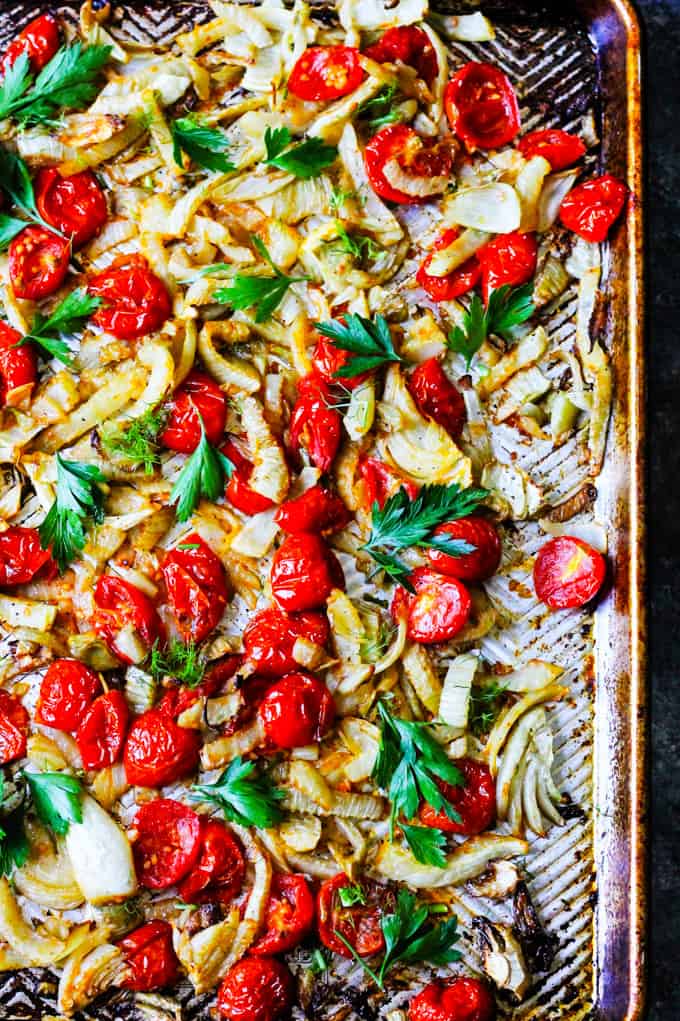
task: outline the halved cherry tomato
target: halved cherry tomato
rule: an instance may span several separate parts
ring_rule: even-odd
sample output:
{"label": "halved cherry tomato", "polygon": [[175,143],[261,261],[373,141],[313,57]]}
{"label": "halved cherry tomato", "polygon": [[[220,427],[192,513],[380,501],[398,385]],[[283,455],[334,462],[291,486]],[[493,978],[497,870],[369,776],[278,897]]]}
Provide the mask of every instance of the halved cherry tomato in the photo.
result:
{"label": "halved cherry tomato", "polygon": [[26,755],[29,714],[19,699],[0,688],[0,764],[3,765],[21,757]]}
{"label": "halved cherry tomato", "polygon": [[338,411],[329,406],[331,399],[330,387],[316,374],[311,374],[298,381],[298,398],[292,411],[289,432],[290,448],[297,453],[301,446],[305,448],[313,464],[323,472],[329,470],[338,452],[342,435],[342,419]]}
{"label": "halved cherry tomato", "polygon": [[67,176],[62,176],[56,168],[44,168],[39,171],[34,184],[38,211],[45,221],[70,239],[73,248],[79,248],[96,235],[107,220],[108,212],[105,196],[94,174],[89,169]]}
{"label": "halved cherry tomato", "polygon": [[97,697],[87,710],[77,730],[77,741],[84,768],[88,770],[100,769],[109,766],[118,761],[121,754],[129,720],[129,710],[123,694],[117,690],[112,690]]}
{"label": "halved cherry tomato", "polygon": [[300,666],[293,657],[294,646],[299,637],[323,647],[328,642],[329,630],[327,618],[322,613],[306,612],[289,615],[274,606],[261,611],[250,620],[243,635],[244,647],[247,659],[253,666],[257,673],[265,677],[278,677],[294,671]]}
{"label": "halved cherry tomato", "polygon": [[103,304],[95,314],[94,321],[106,331],[120,339],[135,339],[158,330],[170,315],[172,306],[169,294],[162,280],[150,270],[147,260],[141,254],[118,257],[107,269],[89,279],[88,290],[94,295],[103,298]]}
{"label": "halved cherry tomato", "polygon": [[323,882],[317,896],[317,915],[320,940],[328,949],[345,957],[351,957],[349,949],[335,933],[339,932],[359,956],[371,956],[380,952],[385,945],[381,922],[381,906],[384,902],[385,888],[375,883],[362,883],[365,903],[357,903],[345,908],[340,899],[340,889],[358,884],[352,882],[346,874],[341,873]]}
{"label": "halved cherry tomato", "polygon": [[370,509],[375,502],[382,509],[387,499],[400,488],[405,488],[408,496],[411,500],[415,498],[419,490],[418,484],[399,476],[389,465],[377,458],[364,455],[359,462],[358,469],[364,483],[365,495],[365,506]]}
{"label": "halved cherry tomato", "polygon": [[467,417],[464,399],[442,368],[437,358],[432,357],[419,365],[410,376],[407,382],[408,390],[415,401],[421,413],[431,418],[445,429],[454,440],[459,438]]}
{"label": "halved cherry tomato", "polygon": [[600,242],[605,240],[611,227],[622,211],[628,191],[627,187],[617,178],[607,174],[592,179],[577,186],[568,193],[560,206],[560,218],[563,225],[587,241]]}
{"label": "halved cherry tomato", "polygon": [[400,63],[414,67],[420,77],[430,86],[438,72],[438,63],[436,53],[428,36],[422,29],[414,25],[389,28],[378,41],[365,49],[365,56],[379,63]]}
{"label": "halved cherry tomato", "polygon": [[272,882],[264,920],[265,932],[250,949],[250,953],[259,956],[286,952],[294,948],[313,927],[315,908],[314,898],[307,881],[303,875],[275,873]]}
{"label": "halved cherry tomato", "polygon": [[464,977],[456,977],[443,980],[436,980],[427,984],[412,1000],[409,1009],[409,1021],[496,1021],[497,1013],[494,997],[486,984],[479,979]]}
{"label": "halved cherry tomato", "polygon": [[229,593],[225,571],[221,561],[197,533],[193,533],[183,540],[183,544],[199,547],[191,549],[174,548],[167,553],[163,562],[162,571],[168,595],[168,601],[179,631],[186,641],[200,642],[215,628],[225,609]]}
{"label": "halved cherry tomato", "polygon": [[12,241],[9,248],[9,271],[13,292],[17,298],[35,300],[41,300],[56,291],[62,284],[68,271],[70,256],[70,245],[69,241],[40,226],[29,226],[23,230]]}
{"label": "halved cherry tomato", "polygon": [[433,567],[441,573],[468,582],[479,582],[492,576],[498,568],[501,559],[502,547],[499,535],[493,524],[481,516],[471,516],[448,522],[436,528],[434,534],[448,538],[463,540],[476,548],[471,552],[457,557],[432,548],[427,551],[428,558]]}
{"label": "halved cherry tomato", "polygon": [[204,820],[202,825],[199,856],[191,870],[181,882],[178,889],[180,896],[185,903],[201,903],[205,901],[217,900],[222,903],[229,903],[241,890],[246,872],[245,861],[240,847],[225,825],[217,820]]}
{"label": "halved cherry tomato", "polygon": [[302,673],[292,673],[281,678],[267,692],[258,710],[267,739],[278,748],[297,748],[320,741],[330,728],[335,718],[335,704],[329,691],[323,683],[310,675]]}
{"label": "halved cherry tomato", "polygon": [[0,406],[13,406],[17,402],[31,396],[33,388],[37,380],[37,357],[34,345],[29,342],[18,347],[16,346],[22,338],[20,333],[4,322],[0,322]]}
{"label": "halved cherry tomato", "polygon": [[537,246],[535,236],[530,233],[523,234],[515,231],[504,235],[499,235],[480,250],[476,255],[482,267],[483,295],[487,303],[490,292],[504,285],[515,287],[528,282],[535,274],[537,258]]}
{"label": "halved cherry tomato", "polygon": [[20,526],[10,526],[0,534],[0,585],[7,586],[25,584],[41,573],[49,576],[55,568],[50,552],[41,547],[38,529]]}
{"label": "halved cherry tomato", "polygon": [[330,339],[324,336],[320,336],[312,354],[312,361],[315,375],[320,378],[328,385],[340,383],[349,390],[355,389],[372,376],[371,372],[362,373],[356,376],[339,378],[335,375],[341,368],[345,366],[351,357],[351,353],[334,346]]}
{"label": "halved cherry tomato", "polygon": [[138,810],[132,824],[136,834],[133,844],[135,867],[139,884],[150,889],[164,889],[180,881],[191,871],[198,860],[201,848],[201,817],[186,805],[169,798],[162,798],[142,805]]}
{"label": "halved cherry tomato", "polygon": [[600,589],[606,577],[606,561],[602,555],[583,540],[572,536],[560,536],[550,540],[542,546],[535,561],[533,574],[535,591],[539,599],[552,609],[562,609],[582,606],[594,597]]}
{"label": "halved cherry tomato", "polygon": [[54,660],[49,666],[42,680],[36,715],[37,722],[47,726],[67,731],[77,730],[87,710],[101,692],[101,681],[99,675],[83,663],[74,659],[65,658]]}
{"label": "halved cherry tomato", "polygon": [[157,709],[151,709],[140,715],[133,723],[128,734],[124,751],[124,762],[127,779],[131,785],[151,787],[162,787],[181,779],[194,772],[198,765],[201,737],[197,731],[181,727],[167,715]]}
{"label": "halved cherry tomato", "polygon": [[179,964],[173,948],[173,929],[168,921],[157,919],[146,923],[117,942],[124,955],[129,974],[119,982],[124,988],[137,991],[146,992],[172,985],[179,979]]}
{"label": "halved cherry tomato", "polygon": [[126,664],[132,662],[119,642],[120,633],[125,629],[135,631],[149,649],[163,634],[163,627],[154,605],[150,598],[134,585],[114,575],[102,575],[97,582],[94,593],[95,612],[92,621],[95,632],[106,642],[113,654]]}
{"label": "halved cherry tomato", "polygon": [[195,450],[201,440],[200,414],[208,442],[216,446],[222,438],[225,428],[227,412],[227,401],[224,393],[213,379],[204,372],[192,371],[175,393],[167,408],[169,414],[166,426],[160,437],[160,441],[169,449],[188,454]]}
{"label": "halved cherry tomato", "polygon": [[582,157],[586,151],[586,147],[580,137],[559,129],[546,129],[531,132],[523,136],[519,141],[517,146],[522,155],[527,159],[537,156],[541,156],[547,160],[554,172],[568,167]]}
{"label": "halved cherry tomato", "polygon": [[458,228],[451,228],[444,231],[438,238],[433,246],[433,251],[427,256],[418,269],[416,276],[417,282],[434,301],[450,301],[470,291],[479,281],[481,274],[481,266],[476,256],[472,256],[460,266],[444,276],[430,275],[429,270],[435,252],[445,249],[455,241],[459,234]]}
{"label": "halved cherry tomato", "polygon": [[282,1021],[289,1016],[294,1000],[294,984],[292,975],[286,966],[275,957],[250,957],[246,956],[231,968],[224,977],[218,991],[217,1009],[221,1016],[233,1021]]}
{"label": "halved cherry tomato", "polygon": [[441,176],[449,174],[452,166],[451,148],[443,141],[435,141],[420,136],[411,128],[403,124],[393,124],[382,128],[368,143],[363,154],[367,173],[374,191],[383,199],[403,204],[417,204],[426,200],[427,196],[411,194],[391,186],[383,170],[388,161],[396,160],[402,169],[416,178]]}
{"label": "halved cherry tomato", "polygon": [[225,496],[230,503],[244,514],[250,516],[272,508],[274,504],[269,498],[248,487],[248,481],[252,473],[254,466],[231,440],[227,440],[221,448],[221,452],[229,459],[234,466],[234,470],[227,484],[225,491]]}
{"label": "halved cherry tomato", "polygon": [[457,759],[455,764],[461,771],[464,778],[464,786],[455,786],[442,781],[436,781],[441,793],[461,817],[461,822],[457,822],[449,817],[444,810],[437,811],[426,802],[421,805],[419,813],[420,820],[424,825],[440,829],[448,833],[471,835],[479,834],[493,825],[496,815],[496,804],[495,783],[487,764],[468,758]]}
{"label": "halved cherry tomato", "polygon": [[338,495],[321,485],[315,485],[297,497],[284,502],[276,512],[275,519],[281,529],[290,534],[313,532],[337,531],[345,527],[351,519],[351,515]]}
{"label": "halved cherry tomato", "polygon": [[28,54],[32,71],[35,75],[50,61],[59,48],[59,29],[56,19],[50,14],[43,14],[32,20],[18,35],[10,44],[0,60],[0,76],[13,66],[20,55],[25,52]]}
{"label": "halved cherry tomato", "polygon": [[507,77],[497,66],[484,62],[471,61],[464,65],[447,84],[444,98],[446,112],[452,130],[469,148],[496,149],[512,141],[520,131],[520,113],[515,90]]}
{"label": "halved cherry tomato", "polygon": [[412,641],[427,644],[449,641],[464,628],[468,620],[472,605],[468,590],[457,580],[438,573],[426,567],[418,567],[408,577],[415,590],[414,594],[399,586],[394,593],[391,609],[393,616],[397,621],[404,613],[407,618],[407,636]]}
{"label": "halved cherry tomato", "polygon": [[338,45],[323,47],[309,47],[298,59],[291,72],[288,82],[288,91],[293,95],[305,101],[327,101],[339,98],[356,90],[366,76],[359,61],[359,52],[356,48]]}
{"label": "halved cherry tomato", "polygon": [[274,598],[280,607],[287,611],[299,611],[315,609],[324,605],[333,588],[344,588],[344,576],[340,564],[335,555],[319,536],[310,534],[288,536],[274,554],[271,571],[271,585]]}

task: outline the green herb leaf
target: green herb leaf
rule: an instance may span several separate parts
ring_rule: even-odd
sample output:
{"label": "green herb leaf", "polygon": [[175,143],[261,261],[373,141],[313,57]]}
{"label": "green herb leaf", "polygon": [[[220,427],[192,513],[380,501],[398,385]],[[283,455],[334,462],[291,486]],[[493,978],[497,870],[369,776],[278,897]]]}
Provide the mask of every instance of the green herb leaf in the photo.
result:
{"label": "green herb leaf", "polygon": [[365,235],[357,234],[349,235],[341,221],[336,221],[336,229],[338,233],[338,239],[334,246],[359,261],[375,259],[383,250],[373,239]]}
{"label": "green herb leaf", "polygon": [[0,251],[6,249],[14,238],[24,229],[28,226],[26,221],[8,215],[0,212]]}
{"label": "green herb leaf", "polygon": [[318,332],[330,339],[335,347],[349,352],[353,355],[344,366],[334,373],[334,377],[351,378],[384,364],[404,362],[395,350],[390,330],[386,320],[382,315],[376,315],[375,321],[353,313],[348,313],[343,317],[345,321],[335,320],[314,323]]}
{"label": "green herb leaf", "polygon": [[366,896],[361,886],[357,885],[347,885],[338,890],[339,899],[343,907],[350,907],[357,904],[366,904]]}
{"label": "green herb leaf", "polygon": [[35,342],[51,355],[68,365],[72,363],[71,351],[62,337],[72,335],[80,330],[93,312],[101,305],[102,299],[88,294],[81,289],[76,289],[67,296],[48,317],[38,312],[35,317],[29,333],[18,342],[16,346],[20,346],[29,341]]}
{"label": "green herb leaf", "polygon": [[64,835],[68,830],[71,823],[80,823],[82,819],[82,808],[81,804],[82,788],[79,780],[64,773],[55,772],[35,773],[23,771],[29,787],[36,812],[41,821],[51,828],[57,835]]}
{"label": "green herb leaf", "polygon": [[273,166],[292,174],[299,179],[310,179],[317,176],[334,162],[338,153],[337,147],[325,144],[320,138],[310,137],[290,148],[292,136],[288,128],[283,127],[273,129],[269,128],[265,129],[264,139],[266,150],[265,164]]}
{"label": "green herb leaf", "polygon": [[473,358],[479,350],[489,334],[496,334],[505,338],[514,327],[528,320],[536,310],[532,300],[533,284],[529,284],[513,290],[509,285],[505,285],[491,292],[486,309],[479,295],[473,294],[469,309],[463,314],[463,325],[455,327],[448,335],[447,346],[453,351],[462,355],[466,360],[466,368],[469,369]]}
{"label": "green herb leaf", "polygon": [[128,424],[118,424],[101,428],[100,433],[101,441],[105,450],[110,456],[127,461],[134,468],[143,467],[146,474],[152,474],[160,462],[161,449],[158,440],[159,435],[164,429],[168,415],[161,409],[150,408],[139,417],[130,420]]}
{"label": "green herb leaf", "polygon": [[315,975],[321,974],[328,969],[328,962],[323,950],[320,948],[316,948],[313,953],[309,967],[310,972]]}
{"label": "green herb leaf", "polygon": [[278,824],[284,817],[278,802],[285,797],[284,792],[272,785],[266,777],[256,773],[256,763],[251,761],[246,762],[239,756],[233,760],[214,784],[194,785],[193,800],[206,801],[219,807],[227,819],[245,826],[254,826],[260,828],[268,828]]}
{"label": "green herb leaf", "polygon": [[[43,223],[36,206],[33,185],[27,165],[20,156],[0,146],[0,179],[3,189],[18,208],[34,222]],[[28,225],[24,223],[24,227]]]}
{"label": "green herb leaf", "polygon": [[81,42],[76,42],[71,45],[61,47],[33,81],[32,76],[23,65],[13,77],[8,91],[6,81],[0,95],[0,118],[12,117],[23,126],[54,123],[55,116],[61,108],[81,109],[94,99],[98,90],[98,78],[111,53],[111,46],[92,46],[84,48]]}
{"label": "green herb leaf", "polygon": [[339,211],[345,203],[351,200],[357,200],[358,196],[356,190],[345,190],[334,186],[331,190],[329,200],[330,207],[332,211]]}
{"label": "green herb leaf", "polygon": [[471,689],[468,722],[468,727],[474,735],[480,737],[490,731],[502,707],[502,698],[507,688],[501,683],[493,682],[486,685],[473,685]]}
{"label": "green herb leaf", "polygon": [[11,875],[15,867],[19,868],[26,862],[29,851],[29,847],[24,828],[23,817],[23,808],[21,804],[11,812],[2,813],[8,807],[3,804],[5,797],[5,782],[4,775],[0,771],[0,877]]}
{"label": "green herb leaf", "polygon": [[446,845],[446,837],[443,831],[429,826],[410,825],[401,822],[400,827],[407,843],[416,860],[424,864],[442,868],[446,867],[446,858],[444,852]]}
{"label": "green herb leaf", "polygon": [[181,522],[188,520],[202,498],[213,502],[223,493],[226,479],[230,478],[235,467],[227,457],[218,450],[211,446],[207,439],[201,416],[197,409],[201,430],[201,440],[182,468],[171,490],[170,503],[176,505],[176,517]]}
{"label": "green herb leaf", "polygon": [[167,676],[190,688],[196,688],[201,682],[205,674],[207,663],[199,647],[192,640],[186,643],[173,639],[167,646],[163,647],[156,641],[153,645],[148,669],[156,682]]}
{"label": "green herb leaf", "polygon": [[170,126],[173,143],[173,154],[175,161],[180,167],[184,167],[182,151],[186,153],[195,163],[207,169],[226,173],[235,170],[236,166],[228,158],[229,139],[223,131],[209,126],[196,117],[189,116],[174,120]]}
{"label": "green herb leaf", "polygon": [[385,86],[374,96],[364,101],[359,107],[357,111],[358,116],[368,121],[368,127],[375,131],[388,124],[401,122],[404,118],[402,112],[397,108],[397,104],[402,102],[403,97],[399,96],[397,83],[393,82]]}
{"label": "green herb leaf", "polygon": [[259,323],[269,319],[282,300],[291,284],[308,279],[307,277],[290,277],[281,272],[273,263],[264,243],[258,237],[252,237],[253,244],[274,271],[275,276],[254,275],[237,273],[227,287],[216,290],[212,296],[215,301],[228,305],[237,310],[255,308],[255,321]]}
{"label": "green herb leaf", "polygon": [[57,453],[57,483],[55,500],[39,529],[40,541],[43,549],[52,548],[52,554],[62,572],[85,546],[84,520],[89,516],[97,525],[104,521],[104,495],[99,487],[99,483],[105,482],[106,478],[96,466],[67,460]]}

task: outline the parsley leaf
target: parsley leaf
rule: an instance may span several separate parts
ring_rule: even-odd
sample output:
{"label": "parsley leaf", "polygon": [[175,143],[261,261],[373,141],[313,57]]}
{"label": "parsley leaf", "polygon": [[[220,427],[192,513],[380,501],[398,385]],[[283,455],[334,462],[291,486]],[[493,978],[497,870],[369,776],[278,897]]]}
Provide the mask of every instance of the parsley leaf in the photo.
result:
{"label": "parsley leaf", "polygon": [[255,773],[256,765],[253,761],[245,762],[241,756],[236,756],[214,784],[194,785],[194,800],[210,802],[220,808],[226,819],[247,826],[254,826],[260,828],[269,828],[279,823],[283,819],[283,814],[278,804],[285,796],[284,792],[273,786],[267,778]]}
{"label": "parsley leaf", "polygon": [[158,440],[159,435],[165,427],[167,416],[161,409],[150,408],[140,416],[130,420],[128,425],[116,424],[100,430],[101,442],[106,452],[111,456],[127,461],[133,467],[143,467],[146,474],[152,474],[160,461],[160,446]]}
{"label": "parsley leaf", "polygon": [[[45,222],[39,214],[36,203],[33,185],[27,165],[21,157],[0,145],[0,179],[1,187],[17,208],[33,222],[38,223],[54,233],[60,233]],[[16,234],[29,225],[24,221],[3,214],[0,218],[0,250],[8,245]]]}
{"label": "parsley leaf", "polygon": [[463,325],[455,327],[448,335],[447,346],[453,351],[464,356],[468,370],[475,355],[479,350],[489,334],[496,334],[506,339],[512,328],[528,320],[536,310],[532,300],[533,284],[531,283],[515,289],[506,284],[491,292],[486,309],[479,295],[474,294],[471,300],[469,309],[463,314]]}
{"label": "parsley leaf", "polygon": [[339,899],[343,907],[350,907],[357,904],[366,904],[366,897],[364,891],[360,885],[346,885],[338,890]]}
{"label": "parsley leaf", "polygon": [[292,174],[299,179],[310,179],[317,176],[334,162],[338,153],[337,147],[325,144],[319,137],[310,137],[291,147],[292,136],[288,128],[284,127],[272,129],[268,127],[265,131],[264,138],[266,152],[265,165],[271,165]]}
{"label": "parsley leaf", "polygon": [[357,115],[366,120],[370,129],[377,130],[386,125],[399,122],[404,119],[402,112],[395,105],[403,100],[398,94],[398,87],[396,81],[384,86],[375,96],[364,101],[357,110]]}
{"label": "parsley leaf", "polygon": [[226,173],[235,170],[236,166],[228,158],[229,139],[223,131],[209,126],[195,117],[188,116],[174,120],[170,126],[173,144],[173,154],[175,161],[180,167],[184,167],[182,151],[186,153],[195,163],[207,169]]}
{"label": "parsley leaf", "polygon": [[82,819],[82,808],[81,804],[82,788],[79,780],[64,773],[55,772],[35,773],[23,771],[29,787],[36,812],[41,821],[51,828],[57,835],[64,835],[72,822],[80,823]]}
{"label": "parsley leaf", "polygon": [[309,966],[309,971],[314,975],[321,974],[328,969],[328,961],[325,952],[322,948],[317,947],[314,951]]}
{"label": "parsley leaf", "polygon": [[62,572],[85,546],[84,520],[89,516],[97,525],[104,521],[104,495],[98,484],[107,481],[97,466],[67,460],[57,453],[57,479],[55,500],[39,528],[40,542],[43,549],[52,548],[52,554]]}
{"label": "parsley leaf", "polygon": [[236,310],[255,309],[255,321],[259,323],[269,319],[282,300],[291,284],[308,279],[307,277],[290,277],[281,272],[273,263],[264,243],[258,237],[253,237],[252,241],[258,251],[274,271],[274,276],[253,275],[237,273],[228,287],[216,290],[212,298],[217,302],[229,305]]}
{"label": "parsley leaf", "polygon": [[446,867],[446,858],[444,852],[446,844],[446,838],[444,832],[436,828],[428,826],[411,825],[401,822],[400,827],[406,841],[416,860],[424,864],[442,868]]}
{"label": "parsley leaf", "polygon": [[[27,860],[29,848],[23,825],[23,811],[21,803],[17,808],[6,814],[0,814],[0,877],[10,875],[15,867],[20,868]],[[0,811],[4,808],[5,781],[4,776],[0,771]]]}
{"label": "parsley leaf", "polygon": [[38,312],[35,317],[29,333],[18,341],[16,346],[20,346],[29,341],[35,342],[51,355],[67,365],[72,365],[71,351],[62,337],[72,335],[81,329],[91,314],[101,305],[102,299],[88,294],[81,289],[76,289],[69,294],[48,317]]}
{"label": "parsley leaf", "polygon": [[22,55],[17,61],[10,75],[6,75],[0,93],[0,118],[12,117],[23,126],[54,123],[55,114],[62,108],[77,109],[83,108],[95,98],[98,90],[97,80],[112,51],[110,46],[92,46],[85,48],[80,41],[61,47],[33,81],[27,54]]}
{"label": "parsley leaf", "polygon": [[207,664],[200,650],[193,641],[184,642],[177,640],[172,640],[167,646],[163,647],[156,641],[152,648],[148,670],[156,682],[167,676],[190,688],[196,688],[203,679]]}
{"label": "parsley leaf", "polygon": [[27,227],[27,222],[0,212],[0,251],[3,251],[20,232]]}
{"label": "parsley leaf", "polygon": [[344,321],[332,320],[313,324],[319,333],[331,339],[335,347],[353,354],[346,364],[334,373],[334,377],[351,378],[376,367],[393,362],[400,363],[404,361],[396,352],[387,320],[381,315],[377,315],[373,321],[355,313],[348,313],[343,316]]}
{"label": "parsley leaf", "polygon": [[213,502],[223,493],[226,479],[230,478],[235,467],[227,457],[208,443],[202,419],[197,409],[201,430],[201,438],[198,445],[186,461],[173,486],[170,495],[170,504],[176,504],[176,517],[181,522],[188,520],[202,498]]}

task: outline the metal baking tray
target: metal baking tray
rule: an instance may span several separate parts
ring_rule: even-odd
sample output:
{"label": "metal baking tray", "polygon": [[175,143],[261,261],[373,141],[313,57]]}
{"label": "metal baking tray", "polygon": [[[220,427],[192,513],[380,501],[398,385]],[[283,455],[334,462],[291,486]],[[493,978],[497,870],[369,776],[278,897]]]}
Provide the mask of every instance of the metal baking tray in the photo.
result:
{"label": "metal baking tray", "polygon": [[[498,657],[549,653],[571,667],[573,699],[555,711],[558,783],[584,811],[534,844],[527,862],[532,877],[532,896],[547,927],[561,942],[551,973],[540,976],[527,1002],[503,1015],[518,1021],[633,1021],[643,1016],[645,941],[645,778],[646,732],[644,566],[644,395],[642,221],[643,216],[640,32],[636,11],[627,0],[494,0],[481,6],[496,24],[497,36],[492,44],[454,44],[461,59],[487,59],[501,64],[519,88],[524,128],[576,126],[583,115],[594,115],[601,140],[600,165],[626,181],[632,193],[625,218],[613,233],[604,261],[601,303],[593,326],[611,353],[615,377],[614,402],[604,469],[594,481],[598,492],[593,515],[607,527],[612,575],[610,588],[592,618],[557,615],[530,627],[528,613],[493,647]],[[207,4],[201,0],[175,0],[167,5],[129,1],[114,4],[113,32],[141,43],[165,43],[179,30],[210,15]],[[0,1019],[32,1021],[56,1014],[54,974],[38,969],[0,976]],[[553,495],[570,491],[587,473],[575,447],[556,459],[523,460]],[[0,0],[0,48],[35,15],[49,8],[74,21],[78,0],[57,5],[26,0]],[[101,1021],[131,1021],[140,1016],[121,993],[94,1006],[86,1016]],[[207,1021],[212,999],[179,989],[180,1017],[186,1021]],[[572,292],[548,328],[560,340],[572,337],[575,296]],[[462,924],[475,909],[474,899],[461,892],[459,905]],[[531,552],[537,537],[530,526],[520,531],[520,542]],[[471,5],[439,1],[437,9],[453,13]]]}

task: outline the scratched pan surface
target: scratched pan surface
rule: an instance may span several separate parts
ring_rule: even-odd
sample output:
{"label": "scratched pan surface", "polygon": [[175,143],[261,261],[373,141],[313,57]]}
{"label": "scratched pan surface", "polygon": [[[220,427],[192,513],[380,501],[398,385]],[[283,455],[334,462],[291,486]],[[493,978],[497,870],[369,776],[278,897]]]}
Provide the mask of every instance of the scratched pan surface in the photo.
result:
{"label": "scratched pan surface", "polygon": [[[488,659],[513,663],[535,657],[555,659],[566,667],[573,697],[551,714],[556,742],[556,781],[575,805],[573,818],[533,843],[527,862],[532,896],[546,927],[560,939],[552,971],[539,977],[529,998],[519,1007],[502,1009],[503,1017],[518,1021],[628,1021],[642,1017],[644,974],[644,786],[645,730],[642,497],[643,409],[641,225],[639,33],[635,14],[625,0],[583,0],[543,3],[498,2],[482,7],[493,18],[498,34],[490,45],[458,44],[452,48],[456,59],[490,59],[503,67],[520,91],[524,130],[551,125],[577,130],[584,117],[594,116],[602,140],[599,160],[612,172],[625,179],[636,196],[604,257],[603,300],[596,320],[613,358],[616,388],[605,468],[596,481],[598,496],[591,513],[609,532],[613,585],[594,615],[558,614],[547,618],[531,596],[526,570],[493,580],[494,592],[515,615],[515,624],[485,643]],[[518,459],[553,504],[588,478],[578,440],[554,450],[545,444],[520,445],[512,429],[501,426],[493,436],[500,460]],[[116,3],[114,33],[141,42],[167,43],[178,30],[209,16],[206,3],[186,1],[164,4]],[[54,973],[35,969],[0,977],[0,1019],[34,1021],[56,1015]],[[377,1021],[387,1007],[356,986],[352,973],[321,982],[310,1008],[296,1017],[319,1021]],[[190,988],[179,987],[153,1017],[173,1021],[209,1021],[213,997],[194,997]],[[101,1021],[135,1021],[143,1017],[131,996],[117,992],[79,1017]],[[39,11],[56,5],[0,0],[0,46]],[[566,293],[548,328],[554,346],[572,347],[576,296],[573,288]],[[477,912],[503,919],[503,910],[461,892],[458,907],[462,926]],[[531,556],[542,537],[535,523],[520,523],[515,542]],[[73,19],[76,3],[55,6],[63,17]],[[397,990],[389,1006],[407,1003],[408,989]],[[476,962],[469,946],[466,957],[473,968]]]}

